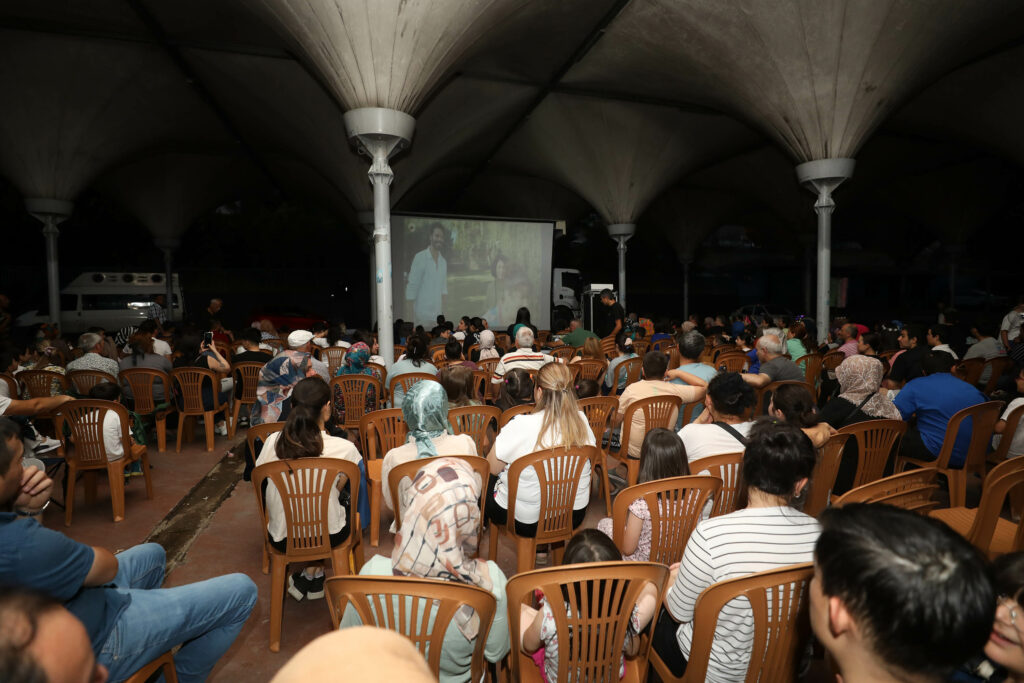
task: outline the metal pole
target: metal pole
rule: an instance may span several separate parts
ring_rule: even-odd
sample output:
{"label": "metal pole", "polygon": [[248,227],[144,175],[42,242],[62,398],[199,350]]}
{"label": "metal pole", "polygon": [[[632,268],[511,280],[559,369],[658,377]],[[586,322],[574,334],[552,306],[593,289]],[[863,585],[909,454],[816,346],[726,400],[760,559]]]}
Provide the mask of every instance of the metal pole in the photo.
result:
{"label": "metal pole", "polygon": [[819,340],[823,340],[827,337],[830,321],[831,242],[831,217],[835,204],[828,189],[824,187],[819,190],[818,198],[815,204],[818,226],[817,265],[817,301],[816,310],[818,333]]}
{"label": "metal pole", "polygon": [[58,259],[58,240],[59,234],[58,217],[52,214],[47,214],[41,217],[44,223],[43,234],[45,238],[48,297],[50,321],[60,327],[60,322],[59,266]]}
{"label": "metal pole", "polygon": [[162,249],[164,257],[165,285],[165,313],[167,320],[175,320],[174,309],[174,289],[172,280],[173,274],[173,248],[169,247],[165,247]]}
{"label": "metal pole", "polygon": [[394,174],[388,163],[389,150],[379,145],[373,152],[373,162],[368,174],[373,187],[374,205],[374,276],[375,280],[379,351],[389,370],[394,361],[393,319],[393,307],[391,286],[392,266],[391,258],[390,187]]}
{"label": "metal pole", "polygon": [[374,323],[377,319],[377,305],[378,299],[377,295],[376,272],[376,256],[371,237],[371,249],[369,255],[370,298],[370,312],[369,329],[373,328]]}
{"label": "metal pole", "polygon": [[626,303],[626,255],[627,249],[626,242],[627,238],[620,237],[618,240],[618,268],[619,290],[619,302],[625,311]]}

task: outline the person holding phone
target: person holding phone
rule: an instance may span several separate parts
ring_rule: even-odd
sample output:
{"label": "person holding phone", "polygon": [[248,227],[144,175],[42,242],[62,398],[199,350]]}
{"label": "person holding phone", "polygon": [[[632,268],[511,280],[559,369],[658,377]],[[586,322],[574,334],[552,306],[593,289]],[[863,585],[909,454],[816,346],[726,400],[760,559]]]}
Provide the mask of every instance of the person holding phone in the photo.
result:
{"label": "person holding phone", "polygon": [[[222,355],[213,343],[213,333],[207,330],[202,337],[187,336],[180,339],[177,344],[180,354],[174,363],[174,367],[197,367],[211,370],[218,373],[230,373],[231,368],[230,364]],[[219,396],[219,403],[228,402],[234,382],[228,377],[219,381],[216,386]],[[202,388],[202,396],[204,409],[211,410],[214,404],[213,394],[214,388],[204,381]],[[223,437],[227,435],[226,423],[223,418],[223,413],[218,413],[220,420],[215,424],[215,432]]]}

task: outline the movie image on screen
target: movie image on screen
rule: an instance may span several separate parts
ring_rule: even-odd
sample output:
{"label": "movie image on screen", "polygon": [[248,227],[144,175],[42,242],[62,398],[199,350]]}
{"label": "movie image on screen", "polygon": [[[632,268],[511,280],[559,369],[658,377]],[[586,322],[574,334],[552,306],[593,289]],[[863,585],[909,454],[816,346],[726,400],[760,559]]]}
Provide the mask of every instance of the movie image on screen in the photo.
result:
{"label": "movie image on screen", "polygon": [[514,322],[519,307],[526,306],[530,309],[533,324],[541,328],[549,327],[551,288],[551,259],[553,222],[405,215],[392,215],[392,244],[394,317],[420,324],[429,330],[436,324],[436,317],[440,314],[453,321],[464,315],[485,317],[491,329],[503,328]]}

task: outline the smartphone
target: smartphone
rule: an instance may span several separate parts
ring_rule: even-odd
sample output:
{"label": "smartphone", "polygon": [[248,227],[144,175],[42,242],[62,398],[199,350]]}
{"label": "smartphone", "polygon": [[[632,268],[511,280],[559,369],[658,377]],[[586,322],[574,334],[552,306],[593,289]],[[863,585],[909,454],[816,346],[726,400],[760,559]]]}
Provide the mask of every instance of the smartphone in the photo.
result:
{"label": "smartphone", "polygon": [[212,346],[213,342],[213,331],[206,331],[203,336],[203,344],[206,346]]}

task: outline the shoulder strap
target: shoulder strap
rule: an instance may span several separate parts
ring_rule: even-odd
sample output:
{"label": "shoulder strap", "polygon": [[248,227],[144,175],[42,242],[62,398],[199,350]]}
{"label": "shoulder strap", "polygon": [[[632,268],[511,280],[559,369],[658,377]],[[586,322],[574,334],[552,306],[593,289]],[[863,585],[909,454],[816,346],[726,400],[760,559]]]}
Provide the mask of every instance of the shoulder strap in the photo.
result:
{"label": "shoulder strap", "polygon": [[848,421],[870,400],[873,394],[869,393],[862,401],[846,414],[839,424],[844,427]]}
{"label": "shoulder strap", "polygon": [[714,422],[713,424],[721,428],[727,432],[743,445],[745,448],[749,443],[748,439],[732,426],[723,422]]}

